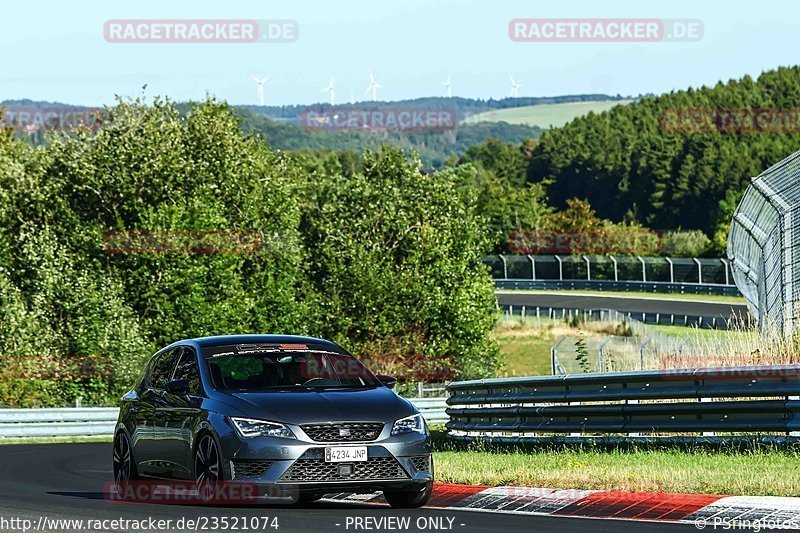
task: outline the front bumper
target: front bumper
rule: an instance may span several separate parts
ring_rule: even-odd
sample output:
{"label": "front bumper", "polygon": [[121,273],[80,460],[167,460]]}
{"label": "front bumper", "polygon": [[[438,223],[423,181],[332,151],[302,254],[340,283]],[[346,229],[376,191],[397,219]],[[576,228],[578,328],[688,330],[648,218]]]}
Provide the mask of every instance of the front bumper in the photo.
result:
{"label": "front bumper", "polygon": [[[433,480],[432,448],[429,435],[411,434],[387,437],[382,433],[377,440],[367,442],[323,443],[314,442],[303,434],[297,439],[262,437],[244,439],[234,435],[221,441],[224,460],[225,478],[231,483],[241,483],[275,487],[302,492],[327,493],[340,491],[365,492],[389,489],[400,490],[422,488]],[[367,446],[367,461],[340,463],[324,462],[324,451],[327,446]]]}

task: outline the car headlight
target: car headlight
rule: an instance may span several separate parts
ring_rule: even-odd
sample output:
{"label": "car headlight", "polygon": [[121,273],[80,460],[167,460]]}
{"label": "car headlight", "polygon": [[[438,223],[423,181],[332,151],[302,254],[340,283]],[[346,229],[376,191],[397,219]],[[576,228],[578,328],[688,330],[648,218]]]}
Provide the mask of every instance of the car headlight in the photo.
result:
{"label": "car headlight", "polygon": [[296,438],[292,431],[283,424],[253,419],[232,417],[231,420],[241,436],[247,438],[262,436],[290,438]]}
{"label": "car headlight", "polygon": [[427,427],[421,414],[417,414],[395,421],[391,431],[391,436],[402,435],[402,434],[413,433],[427,434]]}

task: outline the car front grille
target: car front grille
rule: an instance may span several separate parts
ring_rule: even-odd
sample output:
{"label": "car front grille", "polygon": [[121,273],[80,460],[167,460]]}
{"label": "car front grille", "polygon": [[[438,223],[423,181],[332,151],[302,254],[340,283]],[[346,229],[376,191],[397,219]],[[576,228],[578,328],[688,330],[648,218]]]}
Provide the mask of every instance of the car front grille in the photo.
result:
{"label": "car front grille", "polygon": [[304,432],[313,440],[317,442],[359,442],[372,441],[377,439],[383,429],[384,423],[369,423],[358,422],[354,423],[318,424],[300,425]]}
{"label": "car front grille", "polygon": [[237,460],[232,462],[233,466],[233,478],[250,478],[259,477],[265,473],[266,471],[273,463],[272,461],[256,460]]}
{"label": "car front grille", "polygon": [[430,473],[431,471],[431,455],[424,455],[422,456],[415,456],[411,458],[412,463],[417,471],[421,472]]}
{"label": "car front grille", "polygon": [[[357,481],[407,479],[408,475],[395,458],[391,457],[371,457],[365,462],[340,463],[326,462],[321,459],[298,459],[283,475],[279,481],[283,483],[316,482]],[[352,471],[352,473],[342,472],[345,470]]]}

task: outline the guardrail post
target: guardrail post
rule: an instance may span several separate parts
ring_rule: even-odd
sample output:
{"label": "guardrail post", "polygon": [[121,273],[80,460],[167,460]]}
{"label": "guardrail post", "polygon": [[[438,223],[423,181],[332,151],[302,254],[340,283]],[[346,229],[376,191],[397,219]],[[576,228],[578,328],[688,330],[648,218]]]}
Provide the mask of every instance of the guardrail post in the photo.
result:
{"label": "guardrail post", "polygon": [[[639,400],[635,399],[628,399],[630,400],[625,400],[626,405],[632,405],[639,404]],[[633,433],[628,433],[629,438],[630,437],[639,437],[641,433],[635,432]],[[625,416],[626,420],[629,417]]]}
{"label": "guardrail post", "polygon": [[[702,432],[702,436],[709,436],[711,437],[716,436],[716,432]],[[703,403],[708,403],[714,401],[710,398],[700,398],[700,402]]]}
{"label": "guardrail post", "polygon": [[[569,402],[568,405],[573,406],[580,406],[581,404],[581,402]],[[569,434],[572,437],[580,437],[582,433],[578,433],[574,432]]]}

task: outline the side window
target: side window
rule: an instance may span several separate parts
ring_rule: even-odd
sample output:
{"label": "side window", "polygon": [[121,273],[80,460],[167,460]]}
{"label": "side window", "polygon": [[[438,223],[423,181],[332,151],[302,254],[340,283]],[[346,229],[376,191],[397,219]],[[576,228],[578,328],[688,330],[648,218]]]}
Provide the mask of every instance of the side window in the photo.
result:
{"label": "side window", "polygon": [[172,350],[166,351],[154,357],[151,363],[148,378],[149,387],[161,389],[167,381],[170,381],[176,364],[176,360],[182,348],[177,348]]}
{"label": "side window", "polygon": [[191,347],[184,347],[173,377],[174,380],[184,379],[189,382],[188,390],[190,394],[200,395],[202,388],[200,379],[196,355],[194,351]]}

